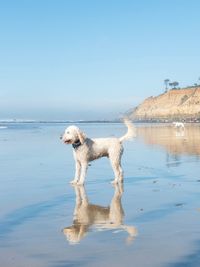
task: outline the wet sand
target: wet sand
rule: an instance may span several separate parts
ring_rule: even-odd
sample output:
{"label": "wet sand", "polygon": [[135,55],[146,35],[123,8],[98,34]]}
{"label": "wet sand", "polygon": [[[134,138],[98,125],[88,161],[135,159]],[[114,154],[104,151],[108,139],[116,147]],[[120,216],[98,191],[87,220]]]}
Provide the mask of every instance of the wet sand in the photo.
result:
{"label": "wet sand", "polygon": [[[124,186],[113,187],[109,182],[114,178],[108,159],[101,159],[92,163],[89,168],[85,187],[73,187],[68,184],[74,173],[74,164],[71,147],[63,145],[58,138],[66,126],[62,124],[36,124],[16,124],[0,129],[0,211],[0,267],[33,267],[106,266],[169,267],[200,266],[200,200],[200,125],[187,125],[184,132],[167,125],[137,125],[138,136],[134,141],[125,143],[122,163],[125,175]],[[123,124],[104,124],[81,124],[80,126],[91,137],[121,136],[126,130]]]}

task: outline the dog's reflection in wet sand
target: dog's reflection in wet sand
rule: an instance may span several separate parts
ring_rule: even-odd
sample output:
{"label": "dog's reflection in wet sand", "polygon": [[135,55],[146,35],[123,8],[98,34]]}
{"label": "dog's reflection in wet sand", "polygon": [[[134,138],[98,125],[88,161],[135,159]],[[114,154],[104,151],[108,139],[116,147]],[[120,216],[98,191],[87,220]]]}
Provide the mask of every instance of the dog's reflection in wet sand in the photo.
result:
{"label": "dog's reflection in wet sand", "polygon": [[74,186],[76,197],[76,203],[74,211],[74,215],[73,224],[63,229],[63,232],[70,244],[76,244],[80,242],[88,232],[92,228],[96,230],[114,230],[114,232],[119,231],[126,231],[128,234],[127,243],[131,243],[131,242],[137,234],[137,231],[135,227],[126,225],[123,224],[124,212],[122,207],[121,200],[123,192],[123,184],[118,184],[120,185],[115,185],[115,189],[114,194],[109,207],[105,207],[97,205],[90,204],[86,194],[84,186],[77,186],[79,185]]}

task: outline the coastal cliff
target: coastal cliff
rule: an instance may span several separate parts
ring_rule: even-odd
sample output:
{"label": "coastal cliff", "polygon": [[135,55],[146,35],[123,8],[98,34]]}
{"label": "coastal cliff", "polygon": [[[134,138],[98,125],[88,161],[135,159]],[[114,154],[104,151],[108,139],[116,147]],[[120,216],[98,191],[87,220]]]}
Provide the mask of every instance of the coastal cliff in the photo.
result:
{"label": "coastal cliff", "polygon": [[177,89],[173,89],[167,92],[155,97],[150,97],[146,99],[139,105],[136,108],[129,112],[129,117],[134,120],[147,120],[145,121],[152,120],[172,120],[176,119],[181,120],[200,120],[200,86],[193,88]]}

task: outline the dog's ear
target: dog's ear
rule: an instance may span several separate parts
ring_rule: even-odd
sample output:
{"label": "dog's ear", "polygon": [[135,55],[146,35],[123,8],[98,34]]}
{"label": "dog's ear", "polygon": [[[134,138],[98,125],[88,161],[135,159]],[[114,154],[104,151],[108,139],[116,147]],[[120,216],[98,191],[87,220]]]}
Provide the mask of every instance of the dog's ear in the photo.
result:
{"label": "dog's ear", "polygon": [[78,137],[81,143],[82,144],[83,144],[86,138],[86,134],[84,132],[79,129],[78,128],[77,134],[78,132]]}

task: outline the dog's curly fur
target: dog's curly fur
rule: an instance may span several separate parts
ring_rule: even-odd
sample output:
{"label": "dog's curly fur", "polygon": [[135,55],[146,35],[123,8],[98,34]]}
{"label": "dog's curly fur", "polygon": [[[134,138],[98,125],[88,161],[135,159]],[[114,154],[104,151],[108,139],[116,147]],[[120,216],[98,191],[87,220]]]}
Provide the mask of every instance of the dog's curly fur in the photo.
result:
{"label": "dog's curly fur", "polygon": [[124,122],[128,129],[127,133],[120,138],[113,137],[111,138],[101,138],[91,139],[87,137],[85,133],[78,128],[78,127],[73,125],[68,127],[61,138],[65,144],[70,144],[74,145],[73,151],[75,162],[76,167],[75,176],[71,183],[76,184],[84,184],[86,174],[88,165],[89,162],[102,157],[109,157],[114,172],[115,178],[113,183],[123,182],[123,171],[121,165],[121,158],[123,151],[122,141],[128,140],[135,137],[135,128],[131,122],[127,119],[124,119]]}

